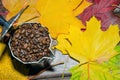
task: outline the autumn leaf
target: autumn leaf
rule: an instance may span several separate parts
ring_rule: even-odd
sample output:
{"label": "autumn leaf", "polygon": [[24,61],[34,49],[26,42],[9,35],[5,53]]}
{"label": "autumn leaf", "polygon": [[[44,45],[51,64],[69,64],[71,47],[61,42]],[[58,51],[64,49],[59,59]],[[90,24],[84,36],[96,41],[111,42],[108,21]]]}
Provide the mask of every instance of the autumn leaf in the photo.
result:
{"label": "autumn leaf", "polygon": [[53,38],[56,38],[59,34],[64,33],[68,33],[69,25],[72,24],[77,25],[79,27],[83,26],[80,21],[76,18],[76,14],[77,15],[81,12],[89,5],[91,4],[85,0],[84,1],[80,6],[79,4],[84,0],[54,0],[56,1],[50,0],[21,0],[23,1],[19,0],[2,0],[2,1],[4,5],[8,10],[9,12],[6,18],[7,18],[7,20],[9,19],[17,13],[25,4],[26,3],[31,6],[24,12],[24,13],[21,17],[18,22],[18,24],[20,24],[27,20],[36,16],[41,16],[38,18],[31,21],[34,22],[39,22],[43,25],[47,27],[48,27],[49,31]]}
{"label": "autumn leaf", "polygon": [[[24,75],[19,72],[14,68],[13,63],[13,62],[10,57],[8,50],[7,50],[2,57],[2,59],[0,59],[0,80],[19,80],[17,79],[22,80],[29,80],[26,78],[28,77]],[[25,69],[24,68],[19,66],[19,68],[23,69],[21,70],[24,71]],[[27,71],[27,69],[25,70]]]}
{"label": "autumn leaf", "polygon": [[3,52],[4,52],[6,45],[4,43],[0,43],[0,59],[1,57]]}
{"label": "autumn leaf", "polygon": [[87,28],[84,32],[80,30],[80,29],[73,26],[70,27],[70,31],[69,35],[60,35],[58,38],[58,45],[55,47],[60,50],[65,54],[67,54],[69,55],[74,59],[80,62],[80,65],[74,67],[71,71],[73,75],[71,79],[72,80],[94,80],[94,77],[97,80],[114,80],[114,78],[116,75],[118,79],[115,80],[119,80],[120,78],[116,74],[115,76],[116,71],[112,74],[111,75],[109,71],[108,65],[102,65],[106,62],[113,57],[118,54],[114,49],[117,44],[119,41],[120,40],[118,32],[119,32],[118,26],[116,25],[111,25],[111,26],[108,30],[103,32],[103,31],[100,30],[100,21],[99,21],[94,17],[92,17],[88,23],[87,21]]}
{"label": "autumn leaf", "polygon": [[38,0],[36,8],[40,14],[41,15],[40,18],[40,23],[41,23],[49,28],[50,34],[51,32],[52,37],[56,38],[58,35],[62,33],[63,34],[64,32],[64,34],[69,32],[69,29],[70,25],[75,25],[77,27],[82,27],[84,26],[80,23],[82,22],[77,19],[75,14],[78,14],[80,12],[89,5],[91,5],[85,1],[84,0],[84,4],[86,2],[86,3],[83,7],[83,4],[81,8],[81,4],[80,7],[77,7],[81,9],[82,10],[75,9],[77,10],[74,10],[79,4],[82,0]]}
{"label": "autumn leaf", "polygon": [[[17,22],[17,25],[19,25],[23,23],[28,20],[37,16],[39,17],[40,15],[35,8],[35,7],[37,0],[2,0],[2,2],[5,8],[9,11],[7,16],[6,17],[7,21],[8,20],[12,17],[16,15],[21,9],[27,5],[29,5],[29,6],[22,15]],[[34,19],[30,20],[30,22],[38,22],[39,20],[39,18]]]}
{"label": "autumn leaf", "polygon": [[119,75],[120,71],[120,54],[117,55],[113,57],[108,61],[101,64],[100,64],[93,62],[86,64],[80,64],[76,66],[74,66],[74,67],[70,69],[70,71],[72,74],[71,80],[120,80],[120,73]]}
{"label": "autumn leaf", "polygon": [[[71,68],[70,71],[72,74],[71,80],[77,80],[84,79],[84,80],[88,78],[88,72],[85,72],[89,70],[89,78],[91,76],[91,80],[94,80],[94,78],[98,80],[119,80],[120,78],[120,73],[119,75],[120,71],[120,45],[117,45],[115,48],[115,49],[119,54],[113,57],[108,61],[101,64],[94,63],[90,64],[89,63],[89,67],[87,67],[87,63],[77,65]],[[82,68],[86,67],[86,71],[84,71],[84,69]],[[87,73],[87,77],[86,75]],[[90,75],[91,73],[92,75]],[[95,67],[92,67],[93,66]]]}
{"label": "autumn leaf", "polygon": [[87,30],[84,32],[79,29],[80,28],[76,28],[73,26],[71,26],[70,30],[70,34],[68,35],[60,35],[58,38],[58,43],[59,43],[56,47],[65,53],[69,53],[70,56],[79,61],[83,63],[88,61],[92,61],[99,60],[97,61],[101,62],[105,60],[107,60],[117,54],[114,50],[113,50],[116,45],[119,41],[119,33],[118,35],[119,30],[117,25],[111,25],[111,26],[108,30],[104,32],[100,30],[100,22],[96,20],[97,19],[93,17],[88,23],[87,21]]}
{"label": "autumn leaf", "polygon": [[87,0],[89,1],[93,3],[93,4],[87,7],[83,12],[78,15],[78,17],[81,21],[82,19],[83,24],[86,24],[86,21],[89,21],[92,16],[94,16],[99,20],[101,21],[101,29],[103,30],[107,30],[110,25],[113,24],[118,24],[120,27],[120,18],[115,15],[114,16],[113,10],[117,7],[120,2],[120,0]]}

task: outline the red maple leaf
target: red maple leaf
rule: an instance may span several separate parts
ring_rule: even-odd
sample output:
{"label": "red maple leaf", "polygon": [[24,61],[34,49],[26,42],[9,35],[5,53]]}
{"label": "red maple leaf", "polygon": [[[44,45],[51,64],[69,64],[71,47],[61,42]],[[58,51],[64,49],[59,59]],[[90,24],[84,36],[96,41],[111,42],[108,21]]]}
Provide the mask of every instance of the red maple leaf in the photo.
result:
{"label": "red maple leaf", "polygon": [[99,20],[101,21],[101,28],[103,31],[107,30],[111,23],[112,24],[118,24],[120,27],[120,17],[116,16],[113,12],[116,7],[120,4],[120,0],[88,0],[88,1],[93,3],[93,4],[87,7],[82,13],[77,16],[81,21],[82,19],[83,24],[86,25],[86,21],[90,21],[88,20],[93,16],[94,16]]}

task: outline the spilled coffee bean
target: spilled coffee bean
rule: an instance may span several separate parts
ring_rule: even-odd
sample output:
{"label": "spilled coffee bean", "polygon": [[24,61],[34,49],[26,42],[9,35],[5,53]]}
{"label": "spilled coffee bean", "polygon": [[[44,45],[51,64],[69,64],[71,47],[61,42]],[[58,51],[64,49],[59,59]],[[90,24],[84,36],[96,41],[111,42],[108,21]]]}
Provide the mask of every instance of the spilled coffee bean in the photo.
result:
{"label": "spilled coffee bean", "polygon": [[15,31],[10,43],[11,49],[14,55],[18,58],[24,62],[32,62],[40,60],[41,58],[46,56],[50,56],[51,51],[49,49],[51,40],[50,39],[48,29],[46,27],[42,27],[39,23],[24,23],[24,24],[19,26],[19,28]]}

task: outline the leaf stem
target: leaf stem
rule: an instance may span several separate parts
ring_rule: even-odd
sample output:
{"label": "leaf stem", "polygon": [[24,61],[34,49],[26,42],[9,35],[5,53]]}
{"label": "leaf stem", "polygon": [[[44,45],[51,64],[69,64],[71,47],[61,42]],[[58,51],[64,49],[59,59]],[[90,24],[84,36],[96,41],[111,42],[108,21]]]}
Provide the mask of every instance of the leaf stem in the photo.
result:
{"label": "leaf stem", "polygon": [[89,61],[85,62],[78,65],[81,66],[88,63],[92,62],[96,62],[94,61]]}
{"label": "leaf stem", "polygon": [[33,17],[23,22],[27,22],[37,18],[39,18],[39,16],[34,16],[36,17]]}
{"label": "leaf stem", "polygon": [[90,80],[90,64],[88,63],[87,67],[88,65],[88,80]]}
{"label": "leaf stem", "polygon": [[78,66],[81,66],[88,63],[89,62],[85,62],[83,63],[82,63]]}
{"label": "leaf stem", "polygon": [[84,0],[83,0],[77,5],[78,6],[74,8],[73,11],[74,11],[82,4]]}

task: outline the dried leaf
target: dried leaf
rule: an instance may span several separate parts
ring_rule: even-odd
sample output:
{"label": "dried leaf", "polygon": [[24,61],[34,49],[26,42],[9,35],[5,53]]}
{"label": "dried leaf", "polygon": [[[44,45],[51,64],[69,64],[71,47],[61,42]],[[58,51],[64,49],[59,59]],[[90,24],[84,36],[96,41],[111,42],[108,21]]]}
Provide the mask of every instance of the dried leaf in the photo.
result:
{"label": "dried leaf", "polygon": [[82,19],[83,24],[86,24],[86,21],[89,21],[92,16],[94,16],[99,20],[101,21],[101,29],[105,31],[106,30],[107,30],[110,25],[113,24],[119,24],[120,26],[120,18],[114,15],[113,11],[117,6],[120,2],[120,0],[88,0],[91,1],[93,4],[87,7],[83,12],[78,15],[78,17],[81,21]]}
{"label": "dried leaf", "polygon": [[[43,25],[48,27],[50,32],[52,36],[52,37],[56,38],[59,34],[64,33],[68,33],[69,31],[69,25],[73,24],[74,25],[78,25],[76,26],[81,27],[81,21],[77,20],[75,16],[79,14],[78,13],[82,12],[84,8],[85,8],[89,5],[91,5],[85,0],[84,1],[79,7],[78,5],[83,1],[81,0],[54,0],[56,1],[50,0],[22,0],[24,1],[18,0],[2,0],[3,3],[5,7],[9,10],[9,14],[7,15],[7,19],[9,19],[17,13],[25,4],[27,2],[30,6],[24,13],[21,17],[18,22],[18,24],[20,24],[27,20],[36,16],[40,16],[40,20],[36,19],[31,21],[34,22],[39,22]],[[74,10],[77,6],[78,6],[78,9]],[[36,4],[37,2],[37,6]],[[35,7],[36,5],[36,9]]]}
{"label": "dried leaf", "polygon": [[[17,23],[18,25],[24,23],[25,21],[30,19],[36,16],[40,16],[40,15],[35,8],[35,7],[37,0],[21,0],[23,1],[19,0],[2,0],[2,2],[5,8],[7,8],[9,12],[7,16],[6,17],[7,21],[8,20],[12,17],[16,15],[25,5],[30,5],[27,9],[26,11],[25,9],[25,11],[19,19],[19,21],[17,21]],[[38,22],[39,20],[39,18],[38,18],[31,20],[31,22]]]}
{"label": "dried leaf", "polygon": [[[48,27],[51,34],[55,39],[59,34],[64,33],[68,33],[69,31],[70,24],[71,25],[75,25],[77,27],[82,27],[84,26],[80,23],[82,22],[77,19],[76,18],[74,14],[75,13],[76,15],[79,11],[80,13],[80,10],[73,11],[73,9],[83,0],[38,0],[36,8],[39,12],[41,16],[40,17],[40,22],[44,25]],[[81,10],[83,10],[85,7],[82,6]],[[86,6],[89,4],[84,5]]]}

